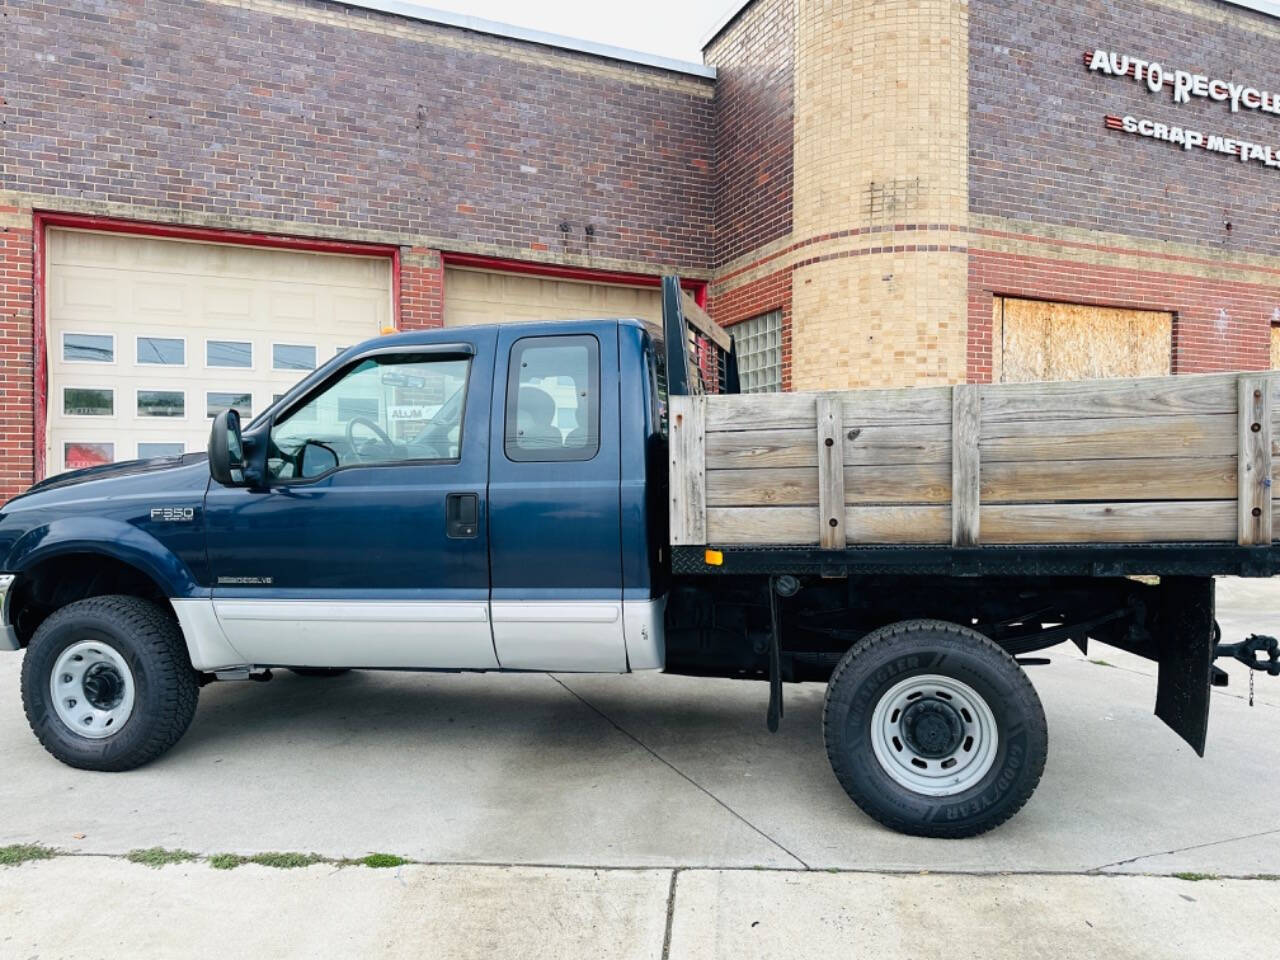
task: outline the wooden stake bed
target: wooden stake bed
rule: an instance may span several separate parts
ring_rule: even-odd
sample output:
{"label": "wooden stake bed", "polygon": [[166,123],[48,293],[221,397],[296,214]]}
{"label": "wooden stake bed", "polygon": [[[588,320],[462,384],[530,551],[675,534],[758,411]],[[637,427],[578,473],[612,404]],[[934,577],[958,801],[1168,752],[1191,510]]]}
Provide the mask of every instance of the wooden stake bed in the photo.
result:
{"label": "wooden stake bed", "polygon": [[670,525],[672,546],[810,546],[826,550],[850,550],[861,544],[922,544],[961,547],[1028,544],[1211,543],[1267,546],[1277,537],[1271,496],[1280,374],[1246,373],[1134,379],[785,394],[674,396],[670,398]]}

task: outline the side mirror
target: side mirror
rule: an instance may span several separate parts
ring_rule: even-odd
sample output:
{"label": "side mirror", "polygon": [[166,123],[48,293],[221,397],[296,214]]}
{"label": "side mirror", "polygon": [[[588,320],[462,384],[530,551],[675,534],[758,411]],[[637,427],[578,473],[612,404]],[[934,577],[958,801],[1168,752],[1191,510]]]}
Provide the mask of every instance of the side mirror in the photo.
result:
{"label": "side mirror", "polygon": [[311,478],[319,476],[339,467],[339,458],[336,452],[330,447],[317,441],[307,440],[301,449],[299,474],[300,478]]}
{"label": "side mirror", "polygon": [[208,448],[209,468],[213,480],[224,486],[245,486],[243,448],[239,413],[233,409],[228,409],[217,415],[213,421]]}

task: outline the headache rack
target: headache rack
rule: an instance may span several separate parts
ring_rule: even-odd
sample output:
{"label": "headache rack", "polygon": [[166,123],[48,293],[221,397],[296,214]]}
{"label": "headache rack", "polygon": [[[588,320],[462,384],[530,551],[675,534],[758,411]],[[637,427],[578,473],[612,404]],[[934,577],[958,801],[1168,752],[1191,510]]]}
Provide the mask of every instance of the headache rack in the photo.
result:
{"label": "headache rack", "polygon": [[665,341],[668,395],[673,396],[740,394],[739,376],[734,341],[731,335],[713,321],[710,317],[682,288],[678,276],[665,276],[663,280],[663,320]]}

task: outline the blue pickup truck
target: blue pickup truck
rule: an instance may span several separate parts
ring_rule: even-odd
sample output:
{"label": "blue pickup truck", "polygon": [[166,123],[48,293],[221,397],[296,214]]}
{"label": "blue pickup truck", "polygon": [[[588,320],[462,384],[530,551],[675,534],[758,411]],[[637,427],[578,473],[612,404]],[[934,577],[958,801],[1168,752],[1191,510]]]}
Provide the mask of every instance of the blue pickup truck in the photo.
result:
{"label": "blue pickup truck", "polygon": [[[980,577],[943,552],[763,548],[725,558],[711,550],[672,549],[669,533],[667,394],[735,389],[734,357],[689,332],[676,281],[667,281],[665,328],[627,319],[464,327],[385,336],[350,348],[306,378],[246,426],[229,410],[213,423],[208,453],[104,466],[51,477],[4,506],[0,518],[0,647],[25,651],[21,694],[33,732],[52,755],[73,767],[122,772],[157,758],[177,742],[192,720],[201,686],[217,680],[268,679],[273,668],[323,676],[352,668],[447,671],[656,671],[768,680],[770,726],[782,715],[782,680],[829,682],[824,728],[832,765],[842,785],[865,811],[895,829],[930,836],[967,836],[992,828],[1022,807],[1040,778],[1048,746],[1044,713],[1018,658],[1065,640],[1105,639],[1161,661],[1162,717],[1202,751],[1212,656],[1212,573],[1236,561],[1225,556],[1165,557],[1172,576],[1157,587],[1125,576],[1124,556],[1112,550],[1104,568],[1063,550],[990,553]],[[1257,641],[1236,656],[1278,673],[1274,642]],[[1159,640],[1180,631],[1199,637],[1189,654]]]}

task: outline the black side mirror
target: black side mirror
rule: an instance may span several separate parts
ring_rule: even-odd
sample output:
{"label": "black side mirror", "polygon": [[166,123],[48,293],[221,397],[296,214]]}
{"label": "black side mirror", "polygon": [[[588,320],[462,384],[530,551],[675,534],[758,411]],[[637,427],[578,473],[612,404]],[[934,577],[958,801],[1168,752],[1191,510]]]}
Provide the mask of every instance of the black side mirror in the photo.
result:
{"label": "black side mirror", "polygon": [[317,441],[307,440],[302,447],[299,462],[299,477],[304,478],[311,478],[319,476],[339,467],[339,456],[331,447]]}
{"label": "black side mirror", "polygon": [[208,448],[210,474],[215,481],[224,486],[245,486],[243,447],[239,413],[233,409],[228,409],[217,415],[213,421]]}

